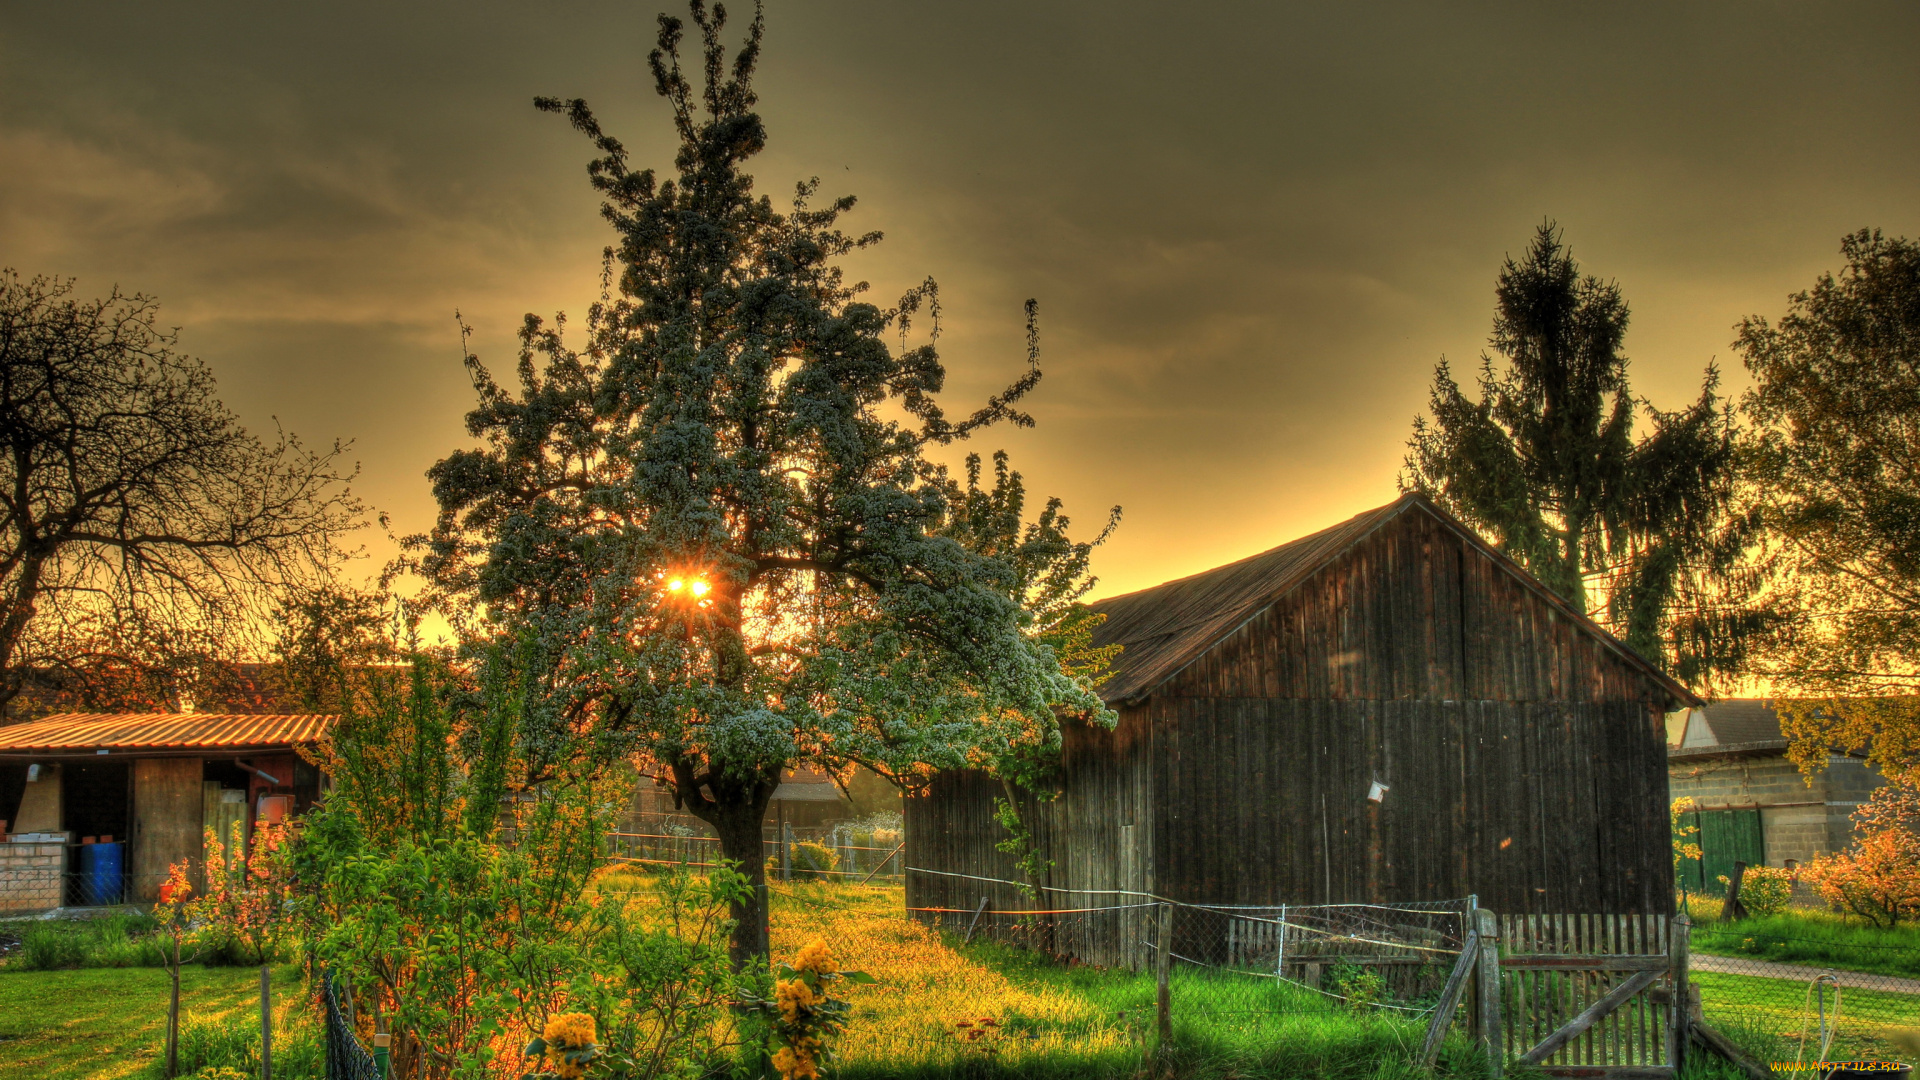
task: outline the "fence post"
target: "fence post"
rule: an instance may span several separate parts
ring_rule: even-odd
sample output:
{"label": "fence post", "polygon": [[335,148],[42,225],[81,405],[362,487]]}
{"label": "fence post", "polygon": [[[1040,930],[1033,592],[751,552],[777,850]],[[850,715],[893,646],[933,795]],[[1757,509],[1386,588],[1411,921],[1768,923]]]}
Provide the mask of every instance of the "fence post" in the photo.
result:
{"label": "fence post", "polygon": [[382,1032],[374,1034],[374,1060],[377,1077],[381,1080],[385,1080],[389,1073],[390,1057],[390,1045],[391,1037],[389,1033]]}
{"label": "fence post", "polygon": [[1157,1025],[1159,1044],[1162,1054],[1170,1047],[1172,1038],[1170,988],[1170,972],[1172,956],[1173,908],[1170,903],[1162,903],[1159,913],[1158,940],[1159,950],[1156,959],[1156,985]]}
{"label": "fence post", "polygon": [[1690,919],[1684,911],[1671,921],[1669,948],[1670,974],[1670,1009],[1668,1062],[1677,1074],[1683,1063],[1687,1048],[1690,1015],[1687,1003],[1689,992]]}
{"label": "fence post", "polygon": [[271,1032],[272,1034],[270,967],[263,964],[260,969],[260,1017],[262,1041],[261,1064],[261,1080],[271,1080],[272,1075],[271,1052]]}
{"label": "fence post", "polygon": [[962,945],[969,944],[981,917],[989,903],[990,897],[983,896],[971,919]]}
{"label": "fence post", "polygon": [[1476,908],[1477,929],[1480,943],[1478,966],[1478,1039],[1487,1056],[1490,1076],[1496,1080],[1503,1076],[1505,1055],[1497,919],[1494,913],[1482,908]]}

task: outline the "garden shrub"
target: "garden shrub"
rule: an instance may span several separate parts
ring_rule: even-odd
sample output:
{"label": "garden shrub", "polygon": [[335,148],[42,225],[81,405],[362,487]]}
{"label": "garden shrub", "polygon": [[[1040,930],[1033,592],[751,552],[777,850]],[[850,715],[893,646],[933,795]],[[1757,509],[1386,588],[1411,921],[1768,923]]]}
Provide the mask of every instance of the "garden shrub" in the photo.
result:
{"label": "garden shrub", "polygon": [[803,841],[792,845],[792,869],[794,876],[802,880],[817,880],[828,876],[838,867],[839,855],[833,848],[819,843]]}
{"label": "garden shrub", "polygon": [[772,1000],[754,995],[743,995],[743,1001],[766,1017],[772,1050],[771,1063],[784,1080],[819,1080],[822,1066],[833,1062],[831,1040],[845,1029],[851,1010],[850,1004],[827,993],[834,982],[872,983],[874,978],[861,971],[836,971],[831,951],[823,939],[816,939],[800,950],[791,965],[779,964]]}
{"label": "garden shrub", "polygon": [[[1763,917],[1775,915],[1786,909],[1791,899],[1795,874],[1781,867],[1750,866],[1744,871],[1740,895],[1741,904],[1753,915]],[[1719,880],[1724,887],[1732,883],[1726,875],[1720,875]]]}
{"label": "garden shrub", "polygon": [[20,953],[10,963],[28,970],[54,970],[81,966],[87,952],[83,932],[78,929],[52,922],[35,922],[28,925],[23,932]]}
{"label": "garden shrub", "polygon": [[1859,837],[1849,850],[1816,859],[1802,871],[1817,892],[1837,909],[1863,917],[1876,926],[1890,927],[1920,919],[1920,790],[1909,777],[1897,777],[1877,790],[1854,814]]}
{"label": "garden shrub", "polygon": [[289,913],[292,894],[288,861],[289,828],[262,821],[255,823],[251,845],[244,843],[244,822],[235,822],[225,844],[213,829],[205,830],[205,893],[186,903],[185,916],[199,927],[194,936],[199,961],[210,966],[256,966],[274,961],[293,928]]}

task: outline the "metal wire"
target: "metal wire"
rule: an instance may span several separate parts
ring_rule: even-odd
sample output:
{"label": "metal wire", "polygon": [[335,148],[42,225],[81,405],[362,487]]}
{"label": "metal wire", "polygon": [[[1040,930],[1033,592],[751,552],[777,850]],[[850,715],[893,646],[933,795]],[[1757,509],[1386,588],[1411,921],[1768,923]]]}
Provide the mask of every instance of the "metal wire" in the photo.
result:
{"label": "metal wire", "polygon": [[[326,1027],[325,1036],[327,1080],[379,1080],[379,1073],[372,1054],[358,1039],[353,1026],[353,1004],[350,990],[337,991],[332,976],[329,971],[321,977],[326,1009]],[[345,1005],[340,1001],[344,995]]]}

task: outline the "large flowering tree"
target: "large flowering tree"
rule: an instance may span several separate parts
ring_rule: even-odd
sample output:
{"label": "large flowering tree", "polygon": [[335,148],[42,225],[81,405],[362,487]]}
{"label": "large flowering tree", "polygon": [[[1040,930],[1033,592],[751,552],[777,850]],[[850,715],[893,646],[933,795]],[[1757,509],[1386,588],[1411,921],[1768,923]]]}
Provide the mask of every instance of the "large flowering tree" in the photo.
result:
{"label": "large flowering tree", "polygon": [[[930,281],[889,310],[861,300],[834,261],[879,236],[850,237],[835,226],[853,199],[813,206],[814,183],[799,184],[791,209],[779,213],[742,168],[766,142],[751,83],[763,31],[758,17],[730,62],[720,41],[726,11],[694,2],[691,18],[702,34],[703,91],[696,93],[680,66],[681,21],[663,15],[650,68],[682,141],[671,180],[637,168],[582,101],[537,103],[568,118],[599,150],[588,171],[614,231],[608,293],[588,314],[584,346],[569,345],[562,327],[527,318],[516,385],[509,390],[472,356],[467,362],[481,400],[468,422],[481,447],[452,454],[430,471],[441,511],[419,565],[447,601],[478,602],[484,634],[512,634],[541,702],[524,713],[520,755],[535,775],[635,755],[684,807],[716,828],[724,852],[762,882],[761,821],[786,766],[800,760],[867,763],[889,772],[992,763],[1054,742],[1059,714],[1105,715],[1083,667],[1063,667],[1054,647],[1078,648],[1085,638],[1042,565],[1083,566],[1086,546],[1064,541],[1064,521],[1052,510],[1021,546],[998,552],[970,522],[994,494],[958,485],[924,455],[994,423],[1031,424],[1015,406],[1040,377],[1031,348],[1026,374],[965,419],[950,419],[935,401],[946,376],[937,352],[938,296]],[[763,890],[735,907],[735,963],[767,954]],[[1043,620],[1022,600],[1045,597]],[[928,343],[909,348],[908,333],[923,329]]]}

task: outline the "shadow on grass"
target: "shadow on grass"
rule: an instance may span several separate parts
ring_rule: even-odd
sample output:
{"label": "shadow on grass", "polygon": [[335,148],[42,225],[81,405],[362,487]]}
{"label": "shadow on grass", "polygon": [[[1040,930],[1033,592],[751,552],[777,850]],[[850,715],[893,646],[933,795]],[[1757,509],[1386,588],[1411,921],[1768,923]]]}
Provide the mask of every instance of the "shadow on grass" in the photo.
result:
{"label": "shadow on grass", "polygon": [[[996,1002],[976,1002],[971,1016],[954,1001],[954,1017],[929,1017],[927,1040],[879,1054],[873,1045],[840,1061],[838,1075],[846,1079],[985,1080],[1002,1077],[1068,1080],[1169,1076],[1186,1080],[1282,1080],[1286,1078],[1360,1078],[1387,1080],[1430,1076],[1413,1063],[1425,1031],[1424,1019],[1377,1010],[1354,1011],[1311,991],[1261,977],[1182,966],[1176,969],[1171,983],[1173,1042],[1163,1055],[1157,1046],[1154,978],[1149,974],[1062,964],[1028,950],[987,942],[954,949],[957,956],[1019,991]],[[1486,1060],[1457,1029],[1443,1045],[1437,1076],[1466,1080],[1487,1076]]]}

